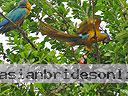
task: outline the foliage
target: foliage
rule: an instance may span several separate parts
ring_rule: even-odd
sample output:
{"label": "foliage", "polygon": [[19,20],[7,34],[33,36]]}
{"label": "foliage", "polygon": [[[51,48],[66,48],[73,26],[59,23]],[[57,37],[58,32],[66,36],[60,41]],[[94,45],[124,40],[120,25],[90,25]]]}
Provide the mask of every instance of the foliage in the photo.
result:
{"label": "foliage", "polygon": [[[37,43],[36,40],[38,39],[37,37],[29,36],[29,39],[37,46],[37,50],[33,49],[30,44],[26,42],[26,41],[22,36],[16,29],[5,34],[9,37],[8,44],[12,47],[4,50],[3,46],[4,45],[0,44],[0,55],[3,55],[3,59],[4,59],[12,64],[21,64],[25,63],[32,64],[46,64],[50,63],[63,64],[63,63],[68,64],[75,64],[79,60],[83,53],[86,53],[84,46],[79,46],[75,52],[73,51],[71,46],[67,45],[67,43],[59,41],[46,37],[42,41]],[[71,34],[76,34],[76,24],[73,23],[72,18],[77,19],[84,20],[90,15],[91,17],[92,13],[91,7],[88,0],[84,0],[84,2],[80,4],[80,0],[47,0],[51,2],[46,2],[46,0],[29,0],[33,6],[31,13],[23,24],[22,29],[26,31],[27,34],[34,33],[38,32],[39,18],[43,20],[55,28],[64,32],[65,31]],[[101,19],[107,23],[107,28],[109,28],[112,40],[108,44],[98,43],[100,55],[101,63],[110,64],[120,63],[127,64],[128,62],[128,25],[128,16],[127,5],[126,0],[97,0],[95,7],[95,12],[102,10]],[[79,94],[82,96],[126,96],[128,93],[127,84],[83,84],[83,86],[76,84],[42,84],[37,83],[33,84],[0,84],[0,96],[48,96],[49,93],[54,90],[60,86],[69,86],[65,89],[53,94],[57,96],[78,96]],[[11,10],[16,7],[18,0],[0,0],[0,5],[3,11],[7,13]],[[96,52],[95,45],[92,52],[88,54],[88,63],[96,63],[96,59],[94,55]],[[46,42],[49,42],[51,45],[51,49],[45,47]],[[56,51],[60,51],[58,55],[56,55]],[[1,65],[5,61],[0,60]],[[72,12],[72,15],[67,15]],[[2,20],[2,17],[0,17],[0,20]]]}

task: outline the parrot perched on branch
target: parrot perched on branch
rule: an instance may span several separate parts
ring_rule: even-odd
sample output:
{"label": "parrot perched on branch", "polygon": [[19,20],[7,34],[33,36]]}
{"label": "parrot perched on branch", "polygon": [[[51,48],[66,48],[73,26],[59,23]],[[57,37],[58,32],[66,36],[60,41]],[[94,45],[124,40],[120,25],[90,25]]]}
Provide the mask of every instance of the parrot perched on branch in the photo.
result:
{"label": "parrot perched on branch", "polygon": [[[87,42],[91,42],[87,44],[89,45],[85,48],[89,51],[91,51],[91,47],[94,42],[99,41],[104,41],[105,39],[110,40],[109,36],[107,36],[109,35],[105,33],[101,33],[100,29],[99,29],[101,21],[101,19],[97,16],[95,16],[93,21],[93,17],[91,17],[88,19],[81,22],[77,31],[78,36],[79,35],[88,34],[89,36],[87,40]],[[94,27],[93,25],[94,22]],[[95,30],[94,28],[95,25]]]}
{"label": "parrot perched on branch", "polygon": [[[60,31],[55,29],[49,25],[41,21],[40,22],[39,30],[43,35],[47,35],[47,36],[52,38],[55,39],[67,42],[71,45],[73,46],[76,45],[85,45],[87,50],[90,51],[91,51],[91,47],[93,43],[105,40],[105,39],[109,40],[109,38],[108,34],[104,33],[101,33],[99,29],[101,21],[101,20],[97,18],[96,17],[94,21],[92,17],[90,18],[86,21],[83,21],[80,25],[80,26],[77,31],[78,31],[77,34],[78,35],[71,35]],[[97,39],[93,38],[95,37],[95,34]],[[93,27],[93,23],[95,23],[94,26]],[[94,27],[95,25],[95,30],[94,32]],[[96,35],[95,33],[96,31]]]}
{"label": "parrot perched on branch", "polygon": [[[31,5],[28,0],[22,0],[18,3],[20,4],[14,9],[8,13],[6,17],[12,21],[18,26],[21,26],[22,25],[24,20],[30,13],[31,9]],[[0,33],[5,33],[12,30],[16,28],[17,27],[13,25],[15,24],[13,24],[8,20],[5,18],[6,19],[2,19],[4,20],[0,22]]]}

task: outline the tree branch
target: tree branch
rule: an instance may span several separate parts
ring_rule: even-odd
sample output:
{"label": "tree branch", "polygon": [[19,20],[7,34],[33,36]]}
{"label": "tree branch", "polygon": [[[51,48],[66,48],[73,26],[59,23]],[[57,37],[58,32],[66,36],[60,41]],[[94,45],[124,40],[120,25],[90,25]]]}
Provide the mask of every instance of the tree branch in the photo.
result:
{"label": "tree branch", "polygon": [[21,33],[28,43],[30,43],[33,48],[37,50],[37,48],[35,46],[29,39],[26,35],[26,32],[23,30],[18,26],[11,20],[4,15],[0,12],[0,15],[6,19],[13,24],[20,33]]}
{"label": "tree branch", "polygon": [[95,25],[95,20],[94,22],[95,18],[95,0],[92,0],[92,10],[93,14],[92,12],[93,16],[93,24],[92,24],[94,32],[95,32],[94,37],[95,41],[96,39],[96,45],[95,43],[97,55],[97,64],[100,64],[100,57],[99,48],[97,40],[97,37]]}
{"label": "tree branch", "polygon": [[60,86],[54,89],[47,92],[47,95],[50,96],[54,96],[58,93],[63,92],[61,91],[67,90],[65,89],[71,85],[69,84],[63,84],[65,85],[60,85]]}

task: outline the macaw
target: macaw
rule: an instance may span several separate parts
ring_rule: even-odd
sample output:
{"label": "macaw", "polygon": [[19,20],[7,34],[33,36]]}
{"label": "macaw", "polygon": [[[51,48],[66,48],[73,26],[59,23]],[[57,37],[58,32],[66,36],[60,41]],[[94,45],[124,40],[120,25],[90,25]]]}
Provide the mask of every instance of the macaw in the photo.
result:
{"label": "macaw", "polygon": [[[94,22],[93,19],[93,17],[91,17],[88,19],[81,22],[77,31],[77,34],[80,36],[82,36],[80,37],[84,39],[84,37],[87,38],[86,42],[88,42],[86,48],[86,50],[91,51],[91,47],[94,42],[99,41],[104,41],[105,39],[110,40],[109,36],[107,36],[109,35],[105,33],[101,33],[100,29],[99,29],[101,21],[101,19],[99,17],[95,16]],[[73,43],[70,43],[70,45],[76,45],[74,41]],[[94,32],[94,27],[95,26],[95,30]],[[93,26],[93,22],[95,25]],[[87,37],[88,35],[88,39]]]}
{"label": "macaw", "polygon": [[[24,20],[30,13],[31,9],[31,5],[28,0],[21,0],[19,3],[18,7],[17,7],[8,13],[6,17],[12,21],[18,26],[21,26],[22,25]],[[12,30],[16,28],[16,26],[14,26],[11,22],[6,19],[2,19],[4,20],[0,22],[0,33],[5,33]]]}
{"label": "macaw", "polygon": [[81,58],[79,62],[79,64],[87,64],[87,55],[85,53]]}
{"label": "macaw", "polygon": [[[43,35],[47,35],[47,36],[52,38],[55,39],[67,42],[72,46],[77,45],[84,45],[86,46],[86,50],[91,51],[91,47],[93,43],[105,40],[105,39],[109,40],[109,38],[108,34],[104,33],[101,33],[99,29],[100,24],[101,20],[100,22],[99,19],[95,18],[94,22],[95,22],[95,32],[94,29],[92,25],[93,23],[93,18],[89,18],[86,23],[84,23],[82,27],[86,25],[87,27],[86,26],[84,30],[82,29],[83,31],[80,32],[80,30],[77,31],[79,31],[77,35],[71,35],[63,32],[59,32],[61,31],[55,29],[51,26],[41,21],[40,22],[39,30]],[[96,30],[96,37],[97,39],[94,38],[95,34],[95,33]]]}

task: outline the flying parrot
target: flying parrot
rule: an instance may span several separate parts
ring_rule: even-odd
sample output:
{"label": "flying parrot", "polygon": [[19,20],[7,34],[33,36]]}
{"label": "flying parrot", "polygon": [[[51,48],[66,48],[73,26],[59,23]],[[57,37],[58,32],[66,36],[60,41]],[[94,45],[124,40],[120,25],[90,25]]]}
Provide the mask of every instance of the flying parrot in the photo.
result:
{"label": "flying parrot", "polygon": [[[83,23],[79,25],[81,26],[78,28],[78,32],[77,35],[72,35],[65,33],[53,28],[52,26],[48,25],[48,24],[41,21],[40,22],[39,30],[43,35],[47,35],[47,36],[52,38],[55,39],[67,42],[71,45],[73,46],[76,45],[85,45],[87,50],[90,51],[91,51],[91,47],[93,43],[105,40],[105,39],[109,40],[109,38],[108,34],[104,33],[101,33],[100,29],[99,28],[101,20],[97,18],[96,17],[94,21],[95,25],[94,24],[95,28],[95,32],[93,26],[92,27],[93,22],[93,19],[92,17],[90,18],[85,22],[81,22]],[[97,40],[93,37],[95,37],[96,34]]]}
{"label": "flying parrot", "polygon": [[[101,33],[100,29],[99,29],[101,21],[101,19],[97,16],[96,15],[93,21],[93,17],[88,18],[88,19],[81,22],[78,29],[77,28],[77,33],[80,37],[81,35],[81,38],[84,38],[82,39],[87,38],[86,42],[88,42],[86,48],[86,50],[91,51],[91,47],[94,42],[99,41],[104,41],[105,39],[110,40],[109,36],[107,36],[109,35],[105,33]],[[74,41],[73,43],[70,43],[70,45],[76,45]],[[95,26],[95,30],[94,32],[94,28]],[[94,27],[93,25],[94,22]],[[87,37],[88,35],[88,39]]]}
{"label": "flying parrot", "polygon": [[[28,0],[22,0],[20,1],[18,6],[8,13],[6,17],[15,23],[17,26],[21,26],[22,25],[24,20],[30,13],[31,9],[31,5]],[[0,22],[0,33],[2,33],[2,34],[12,30],[16,28],[16,26],[15,26],[9,21],[6,19],[2,19],[4,20]]]}

